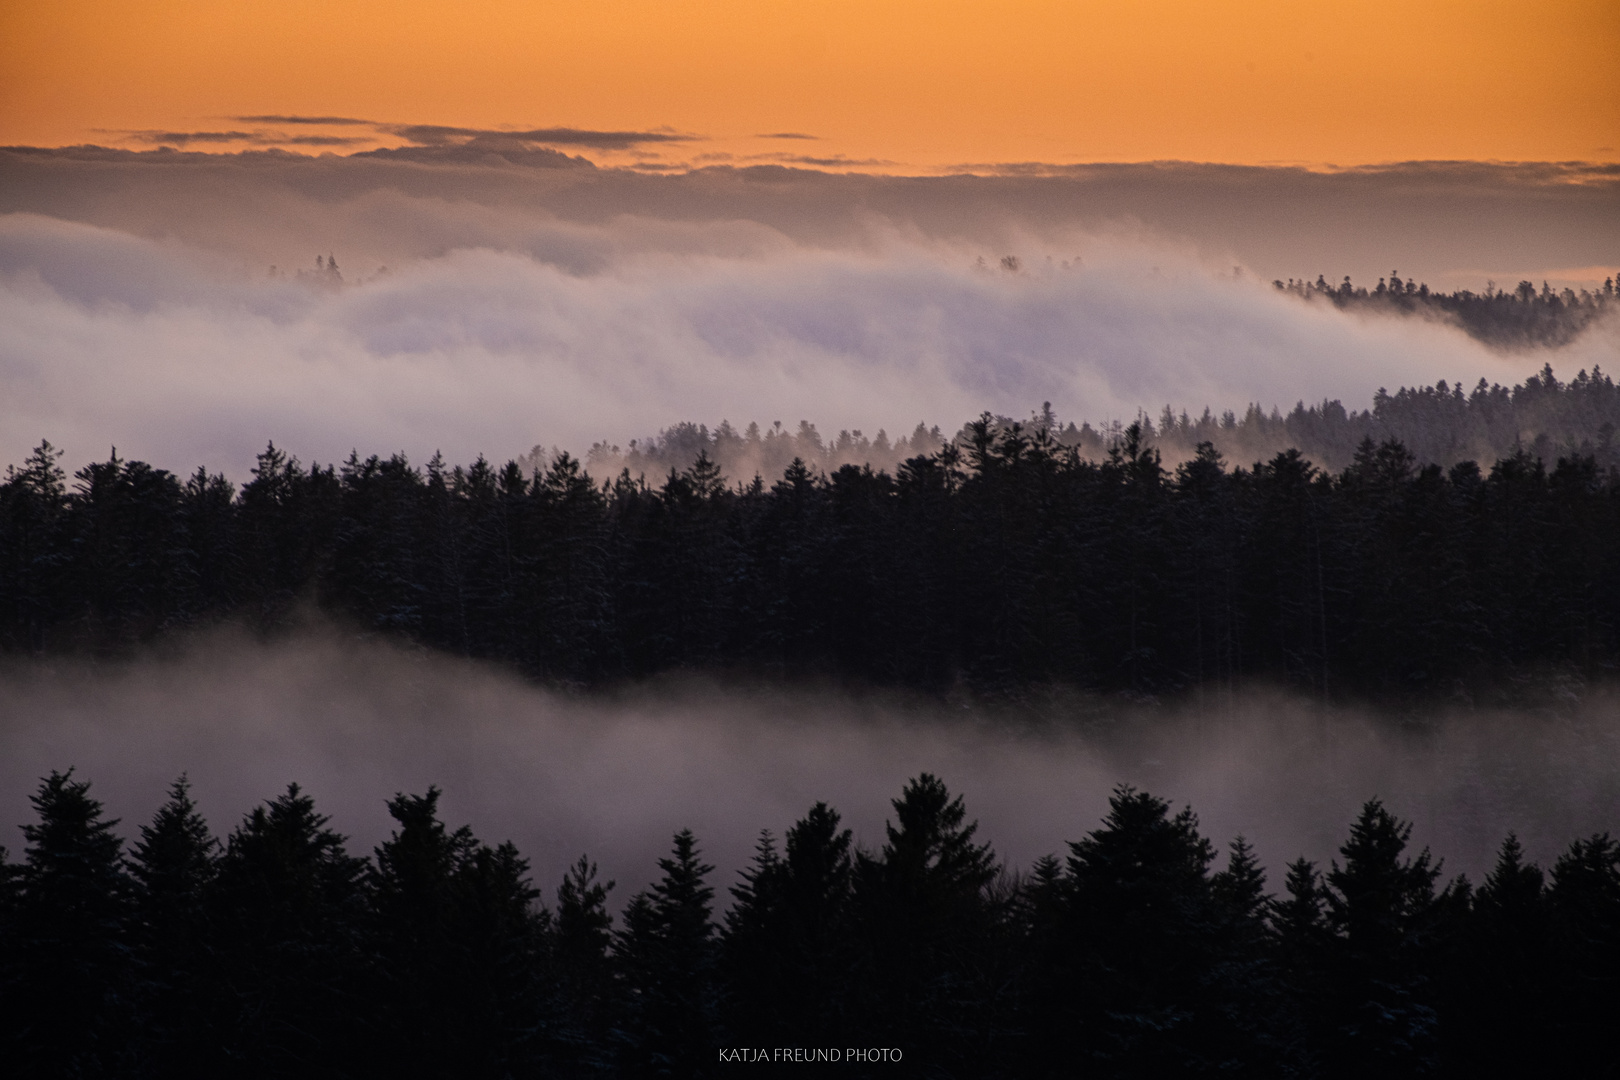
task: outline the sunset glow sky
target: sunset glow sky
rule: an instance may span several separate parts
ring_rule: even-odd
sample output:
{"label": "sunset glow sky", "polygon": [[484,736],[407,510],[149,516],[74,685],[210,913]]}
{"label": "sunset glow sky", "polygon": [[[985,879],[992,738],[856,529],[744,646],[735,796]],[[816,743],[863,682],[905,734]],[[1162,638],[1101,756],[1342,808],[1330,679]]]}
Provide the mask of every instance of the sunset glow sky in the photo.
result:
{"label": "sunset glow sky", "polygon": [[[1245,163],[1353,164],[1419,159],[1620,161],[1620,5],[1610,0],[1427,0],[1390,6],[1194,0],[808,0],[575,0],[571,2],[390,0],[13,0],[0,7],[0,143],[50,146],[82,143],[229,150],[272,144],[314,153],[401,144],[404,124],[509,130],[565,128],[655,134],[656,140],[557,146],[601,163],[663,168],[731,161],[777,160],[888,172],[1011,163],[1173,159]],[[320,117],[369,123],[287,123],[285,117]]]}

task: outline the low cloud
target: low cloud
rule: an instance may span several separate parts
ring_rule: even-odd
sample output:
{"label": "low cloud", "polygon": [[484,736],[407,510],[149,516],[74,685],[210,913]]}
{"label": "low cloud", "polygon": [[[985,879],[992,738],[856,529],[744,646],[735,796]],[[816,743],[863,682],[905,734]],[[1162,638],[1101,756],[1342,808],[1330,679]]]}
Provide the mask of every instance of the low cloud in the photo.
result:
{"label": "low cloud", "polygon": [[[1363,318],[1293,300],[1252,279],[1224,279],[1174,252],[1092,241],[1082,264],[1028,252],[1017,274],[960,249],[895,241],[879,253],[810,250],[760,227],[699,228],[624,219],[605,228],[497,218],[503,249],[464,247],[381,271],[339,256],[346,284],[289,270],[244,272],[219,255],[40,216],[0,217],[0,453],[13,463],[46,437],[81,462],[109,446],[179,472],[204,464],[241,478],[267,440],[319,461],[401,449],[420,462],[438,448],[454,461],[515,456],[540,441],[581,453],[600,438],[621,444],[680,420],[816,422],[824,430],[907,431],[920,420],[950,429],[984,409],[1018,416],[1049,400],[1064,418],[1107,420],[1162,406],[1232,408],[1335,397],[1362,406],[1380,385],[1520,378],[1537,360],[1502,358],[1444,324]],[[1570,347],[1559,363],[1585,366],[1613,354],[1610,339]]]}
{"label": "low cloud", "polygon": [[225,833],[253,806],[298,781],[359,851],[370,851],[391,829],[384,799],[441,785],[445,818],[492,842],[512,838],[531,859],[548,895],[568,863],[587,851],[619,885],[619,901],[651,879],[675,829],[692,827],[726,886],[747,861],[760,828],[780,834],[818,799],[834,804],[868,847],[880,846],[890,804],[908,778],[927,769],[946,779],[1003,857],[1020,867],[1097,827],[1112,787],[1126,781],[1197,810],[1203,830],[1220,844],[1241,833],[1254,842],[1277,891],[1288,859],[1333,857],[1362,801],[1375,796],[1415,824],[1414,839],[1478,881],[1508,830],[1517,831],[1531,857],[1548,864],[1574,838],[1613,827],[1620,808],[1620,732],[1612,699],[1597,696],[1550,713],[1482,710],[1432,713],[1413,723],[1261,692],[1155,711],[1078,697],[1012,710],[799,688],[793,692],[698,682],[653,684],[586,699],[541,690],[494,669],[318,630],[270,646],[219,633],[139,662],[16,664],[0,671],[0,821],[11,827],[31,819],[27,796],[47,771],[75,766],[130,836],[152,815],[173,778],[185,770],[215,831]]}
{"label": "low cloud", "polygon": [[[1612,327],[1549,356],[1495,354],[1445,324],[1357,316],[1275,294],[1269,278],[1391,270],[1438,285],[1435,266],[1601,267],[1620,241],[1615,183],[1538,168],[1439,165],[1342,176],[1208,166],[1108,166],[1075,177],[879,177],[772,165],[655,176],[599,167],[546,146],[495,151],[474,140],[354,156],[0,149],[0,461],[17,462],[43,437],[65,447],[79,465],[111,447],[180,472],[204,463],[240,479],[269,439],[309,460],[402,449],[419,462],[439,448],[453,461],[515,457],[539,442],[581,453],[599,439],[622,445],[681,421],[812,421],[829,437],[844,428],[901,433],[921,421],[949,430],[985,409],[1020,417],[1050,400],[1061,417],[1098,422],[1162,409],[1280,407],[1332,397],[1365,408],[1378,388],[1486,379],[1514,383],[1550,360],[1564,378],[1616,355]],[[316,253],[337,255],[342,281],[311,273]]]}

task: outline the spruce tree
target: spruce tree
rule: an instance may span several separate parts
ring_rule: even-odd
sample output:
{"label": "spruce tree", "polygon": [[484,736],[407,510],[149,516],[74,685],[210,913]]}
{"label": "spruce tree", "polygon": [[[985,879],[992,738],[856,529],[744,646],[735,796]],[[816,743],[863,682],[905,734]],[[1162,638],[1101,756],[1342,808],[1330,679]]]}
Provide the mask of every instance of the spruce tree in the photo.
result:
{"label": "spruce tree", "polygon": [[1540,868],[1524,860],[1520,842],[1511,833],[1501,846],[1496,866],[1474,893],[1459,938],[1447,961],[1441,1016],[1447,1071],[1463,1075],[1482,1075],[1497,1070],[1520,1073],[1534,1072],[1553,1050],[1554,1001],[1559,991],[1554,974],[1554,949],[1544,876]]}
{"label": "spruce tree", "polygon": [[596,865],[583,855],[568,870],[558,888],[556,910],[551,937],[551,966],[556,1006],[555,1059],[562,1072],[589,1075],[609,1072],[612,1063],[609,1035],[614,987],[610,954],[613,918],[607,908],[607,899],[615,883],[598,881]]}
{"label": "spruce tree", "polygon": [[159,809],[150,825],[141,825],[140,838],[133,846],[129,869],[136,883],[136,945],[145,984],[145,1045],[150,1067],[165,1076],[206,1076],[207,1062],[198,1051],[206,1040],[198,1022],[204,1011],[200,996],[208,937],[207,893],[215,874],[218,844],[191,798],[188,778],[183,774],[170,788],[168,801]]}
{"label": "spruce tree", "polygon": [[732,1026],[739,1040],[758,1045],[833,1045],[848,1035],[853,962],[849,922],[853,871],[851,831],[840,827],[839,814],[821,802],[787,832],[785,856],[778,854],[768,833],[763,835],[753,865],[743,873],[743,881],[731,890],[736,901],[726,917],[724,953]]}
{"label": "spruce tree", "polygon": [[1614,1075],[1620,1068],[1620,1049],[1608,1031],[1620,1005],[1620,843],[1604,833],[1575,841],[1553,865],[1548,893],[1557,968],[1554,980],[1558,1027],[1548,1058],[1563,1070],[1579,1070],[1594,1075]]}
{"label": "spruce tree", "polygon": [[129,936],[133,889],[122,860],[122,841],[113,830],[118,821],[104,818],[101,803],[89,796],[89,782],[72,779],[73,769],[49,774],[31,799],[39,820],[22,828],[26,844],[15,917],[5,1022],[12,1034],[9,1060],[22,1076],[116,1076],[127,1070],[135,988],[133,956]]}
{"label": "spruce tree", "polygon": [[1010,957],[1009,899],[993,888],[1001,871],[989,844],[976,842],[977,822],[968,822],[963,798],[951,794],[939,778],[922,772],[892,802],[896,819],[886,824],[887,842],[876,857],[862,852],[855,869],[854,934],[861,951],[855,970],[857,1045],[879,1045],[872,1040],[891,1039],[917,1048],[930,1068],[972,1071],[997,1038],[1002,1010],[1012,1005],[1004,972]]}
{"label": "spruce tree", "polygon": [[363,942],[366,902],[363,861],[347,854],[343,841],[295,783],[282,796],[252,810],[228,838],[208,900],[211,946],[208,991],[215,1034],[215,1070],[246,1076],[270,1076],[309,1070],[315,1075],[338,1075],[357,1064],[361,1043],[359,995],[365,983]]}
{"label": "spruce tree", "polygon": [[372,949],[374,956],[372,1003],[378,1036],[374,1065],[390,1073],[415,1076],[499,1077],[531,1066],[543,1056],[544,1022],[540,986],[545,919],[532,905],[537,894],[527,880],[527,865],[509,844],[492,850],[476,840],[467,826],[449,831],[437,817],[438,789],[431,787],[424,796],[396,795],[387,805],[399,828],[378,849],[370,877]]}
{"label": "spruce tree", "polygon": [[1061,886],[1059,913],[1042,939],[1036,939],[1037,1031],[1044,1052],[1038,1067],[1048,1074],[1060,1074],[1078,1054],[1106,1075],[1182,1074],[1258,1067],[1271,1052],[1269,1031],[1255,1022],[1276,992],[1264,942],[1264,878],[1246,843],[1237,842],[1226,870],[1211,876],[1214,848],[1200,833],[1190,808],[1172,815],[1167,801],[1123,786],[1115,791],[1102,827],[1072,845]]}
{"label": "spruce tree", "polygon": [[1341,851],[1344,863],[1335,862],[1326,876],[1325,917],[1333,936],[1327,958],[1331,1028],[1323,1048],[1322,1062],[1329,1075],[1362,1076],[1372,1073],[1389,1076],[1419,1075],[1435,1067],[1438,1037],[1434,969],[1446,907],[1434,894],[1440,869],[1426,849],[1414,857],[1404,858],[1412,826],[1396,818],[1376,799],[1366,803]]}
{"label": "spruce tree", "polygon": [[664,875],[647,891],[636,895],[627,907],[613,946],[622,1010],[616,1029],[620,1047],[620,1072],[628,1076],[704,1076],[719,1044],[717,989],[715,979],[715,926],[711,917],[713,890],[704,880],[714,867],[701,862],[695,838],[689,829],[675,835],[672,856],[658,861]]}

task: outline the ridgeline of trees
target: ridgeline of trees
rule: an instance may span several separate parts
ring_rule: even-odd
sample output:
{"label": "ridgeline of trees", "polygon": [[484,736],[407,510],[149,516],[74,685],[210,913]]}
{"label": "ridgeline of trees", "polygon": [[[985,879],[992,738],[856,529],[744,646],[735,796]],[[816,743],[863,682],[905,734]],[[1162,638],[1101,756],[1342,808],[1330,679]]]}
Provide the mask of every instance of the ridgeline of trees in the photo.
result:
{"label": "ridgeline of trees", "polygon": [[249,813],[221,845],[191,801],[184,777],[128,852],[99,804],[69,771],[41,782],[20,865],[0,860],[0,1056],[15,1076],[704,1077],[793,1048],[834,1053],[847,1074],[989,1077],[1614,1075],[1620,1056],[1612,1028],[1620,998],[1620,846],[1606,833],[1575,841],[1545,874],[1509,835],[1494,869],[1477,888],[1408,844],[1411,827],[1375,800],[1366,804],[1329,867],[1296,860],[1276,890],[1241,837],[1221,861],[1192,812],[1122,786],[1099,828],[1022,874],[1008,872],[943,783],[924,773],[904,787],[880,849],[858,847],[834,810],[818,803],[777,842],[767,831],[723,910],[695,837],[679,832],[658,880],[614,915],[594,865],[582,855],[544,906],[524,857],[509,843],[493,847],[439,820],[436,789],[388,801],[396,831],[368,858],[354,856],[298,787]]}
{"label": "ridgeline of trees", "polygon": [[228,618],[273,631],[309,602],[371,630],[510,665],[555,684],[590,686],[680,669],[1008,694],[1050,684],[1155,696],[1262,679],[1325,696],[1401,699],[1498,693],[1531,674],[1594,680],[1614,672],[1620,644],[1620,470],[1578,453],[1550,465],[1523,449],[1490,465],[1420,466],[1403,444],[1364,440],[1343,472],[1323,472],[1294,449],[1248,468],[1229,468],[1208,443],[1171,474],[1134,424],[1100,463],[1057,441],[1049,423],[1000,425],[988,415],[968,425],[966,440],[908,460],[893,474],[849,465],[823,476],[795,460],[776,483],[730,484],[708,457],[654,485],[625,473],[600,485],[565,453],[532,475],[513,464],[414,468],[401,456],[306,467],[271,446],[242,490],[200,468],[189,480],[119,457],[81,469],[71,487],[46,443],[0,485],[0,647],[13,654],[124,648],[174,629]]}
{"label": "ridgeline of trees", "polygon": [[[1550,365],[1511,388],[1479,381],[1470,392],[1442,381],[1431,387],[1402,388],[1392,394],[1380,388],[1368,410],[1347,409],[1339,400],[1297,405],[1287,414],[1252,403],[1242,415],[1229,410],[1217,417],[1207,408],[1197,417],[1165,405],[1158,417],[1137,416],[1142,444],[1158,450],[1171,466],[1192,459],[1206,441],[1232,463],[1253,463],[1295,447],[1317,466],[1338,472],[1349,465],[1363,440],[1402,442],[1421,464],[1455,465],[1463,461],[1493,462],[1524,450],[1551,465],[1560,456],[1593,456],[1602,468],[1620,464],[1620,393],[1602,369],[1582,370],[1568,383],[1557,379]],[[910,435],[891,440],[882,429],[871,439],[858,429],[825,439],[813,424],[800,420],[797,430],[751,423],[741,432],[724,420],[715,428],[687,421],[623,448],[600,441],[587,452],[584,465],[596,475],[660,476],[689,469],[703,453],[730,478],[779,477],[796,458],[814,470],[832,473],[846,463],[892,473],[912,457],[936,453],[950,440],[964,447],[972,437],[966,425],[952,437],[919,423]],[[1048,407],[1029,422],[1048,430],[1056,442],[1098,462],[1124,439],[1125,422],[1059,424]],[[556,451],[540,447],[518,460],[526,473],[549,464]],[[1011,417],[996,417],[998,429],[1013,423]]]}
{"label": "ridgeline of trees", "polygon": [[1273,280],[1274,287],[1309,300],[1325,300],[1340,308],[1378,313],[1433,316],[1454,323],[1478,340],[1503,350],[1567,345],[1616,304],[1616,283],[1611,276],[1597,292],[1567,288],[1555,292],[1545,280],[1539,292],[1532,281],[1520,281],[1515,289],[1505,293],[1489,282],[1483,295],[1465,289],[1449,294],[1430,290],[1427,284],[1404,280],[1393,270],[1388,280],[1380,278],[1376,289],[1354,286],[1348,275],[1335,287],[1320,274],[1315,282]]}

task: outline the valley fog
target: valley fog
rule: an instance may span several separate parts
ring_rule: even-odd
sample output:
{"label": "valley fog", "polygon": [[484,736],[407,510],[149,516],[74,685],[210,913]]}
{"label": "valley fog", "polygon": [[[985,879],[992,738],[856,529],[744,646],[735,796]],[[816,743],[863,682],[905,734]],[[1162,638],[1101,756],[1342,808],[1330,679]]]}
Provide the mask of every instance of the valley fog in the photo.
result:
{"label": "valley fog", "polygon": [[469,824],[485,842],[515,841],[550,903],[565,865],[585,852],[617,883],[615,906],[655,877],[673,831],[690,826],[698,836],[723,900],[764,827],[779,836],[818,799],[832,804],[868,850],[881,846],[890,801],[909,777],[931,770],[960,795],[999,855],[1017,870],[1097,827],[1112,787],[1127,782],[1192,808],[1218,847],[1241,833],[1254,843],[1276,892],[1286,863],[1302,854],[1323,861],[1335,855],[1359,806],[1375,795],[1415,826],[1412,840],[1478,881],[1508,830],[1517,831],[1530,857],[1548,865],[1571,840],[1620,823],[1620,717],[1609,693],[1563,694],[1562,704],[1531,709],[1445,708],[1393,718],[1264,692],[1154,706],[1059,695],[1016,707],[817,689],[761,689],[700,680],[656,682],[606,694],[573,696],[535,687],[497,669],[318,629],[267,645],[222,631],[138,660],[11,662],[0,675],[0,818],[14,860],[23,845],[15,827],[33,818],[28,798],[48,770],[74,767],[130,838],[158,807],[171,780],[186,771],[214,832],[223,838],[250,808],[298,781],[358,854],[366,854],[392,830],[384,799],[438,784],[447,825]]}

